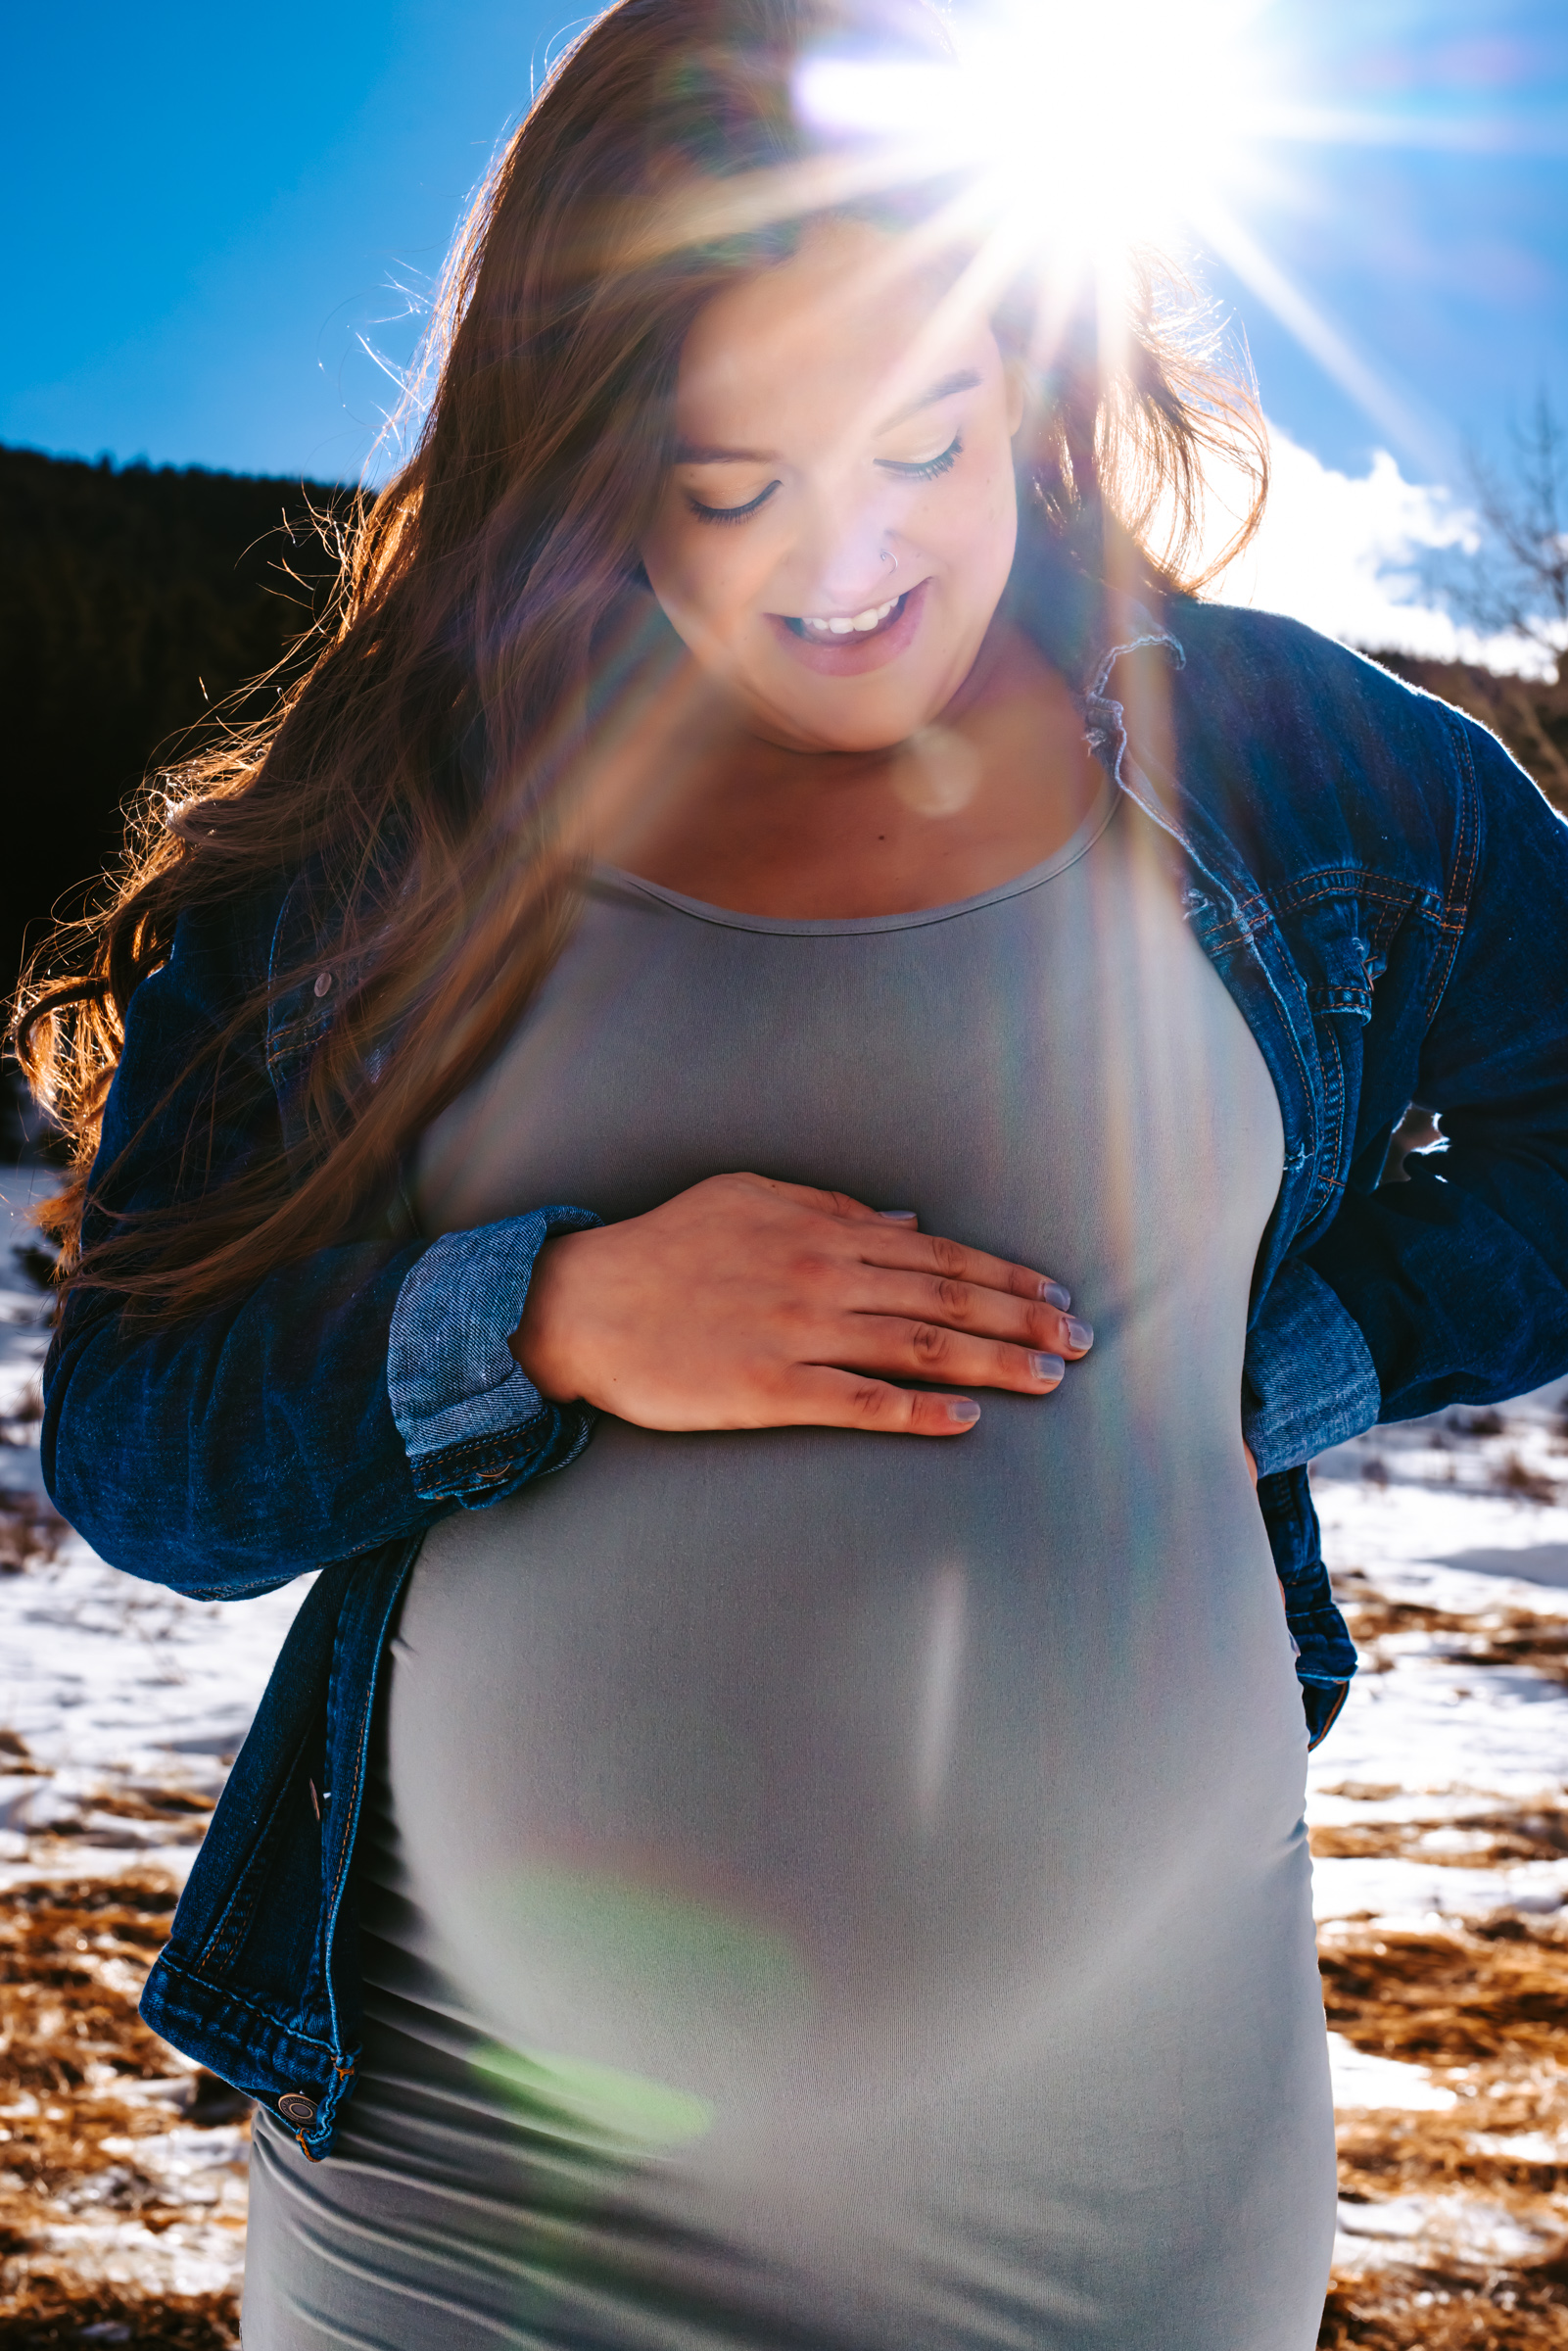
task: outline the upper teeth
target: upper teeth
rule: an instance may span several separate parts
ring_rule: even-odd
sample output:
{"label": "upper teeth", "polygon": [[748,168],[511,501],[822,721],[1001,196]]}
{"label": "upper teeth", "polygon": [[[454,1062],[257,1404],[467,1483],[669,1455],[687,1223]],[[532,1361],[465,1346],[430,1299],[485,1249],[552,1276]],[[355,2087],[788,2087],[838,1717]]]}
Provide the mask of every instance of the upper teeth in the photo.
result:
{"label": "upper teeth", "polygon": [[819,633],[845,634],[855,631],[869,631],[877,627],[892,613],[899,600],[897,596],[879,607],[866,609],[852,617],[835,616],[828,619],[803,615],[803,626]]}

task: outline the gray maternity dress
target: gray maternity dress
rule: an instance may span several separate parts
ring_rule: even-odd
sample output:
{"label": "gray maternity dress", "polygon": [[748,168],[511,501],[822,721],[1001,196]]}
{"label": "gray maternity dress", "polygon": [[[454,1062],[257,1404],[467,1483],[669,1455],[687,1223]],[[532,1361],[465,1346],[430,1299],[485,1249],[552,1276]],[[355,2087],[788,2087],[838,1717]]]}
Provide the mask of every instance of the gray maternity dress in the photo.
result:
{"label": "gray maternity dress", "polygon": [[1278,1105],[1247,1025],[1183,923],[1161,836],[1109,788],[1077,836],[1045,865],[963,904],[873,920],[764,921],[603,874],[560,963],[502,1056],[425,1138],[417,1195],[430,1233],[562,1200],[624,1219],[726,1169],[835,1186],[1069,1282],[1098,1340],[1049,1400],[979,1391],[981,1422],[956,1442],[804,1429],[665,1435],[605,1417],[579,1463],[489,1511],[452,1514],[426,1539],[396,1640],[364,1860],[366,2055],[333,2156],[312,2168],[269,2116],[259,2118],[245,2322],[246,2351],[466,2351],[492,2345],[632,2351],[1307,2351],[1315,2340],[1333,2230],[1332,2122],[1302,1816],[1306,1735],[1279,1593],[1239,1442],[1239,1390],[1250,1273],[1282,1171]]}

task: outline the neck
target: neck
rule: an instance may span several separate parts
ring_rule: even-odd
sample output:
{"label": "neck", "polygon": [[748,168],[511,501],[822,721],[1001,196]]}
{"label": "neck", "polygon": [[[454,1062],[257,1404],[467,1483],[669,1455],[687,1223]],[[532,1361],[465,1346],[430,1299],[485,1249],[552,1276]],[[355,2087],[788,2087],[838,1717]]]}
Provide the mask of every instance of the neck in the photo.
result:
{"label": "neck", "polygon": [[688,676],[655,725],[636,728],[638,786],[622,789],[620,823],[597,834],[597,855],[681,893],[742,911],[794,920],[905,912],[978,894],[1046,859],[1070,837],[1092,801],[1098,773],[1084,744],[1081,713],[1065,681],[1010,623],[995,626],[962,690],[933,722],[900,744],[854,751],[796,750],[771,741]]}

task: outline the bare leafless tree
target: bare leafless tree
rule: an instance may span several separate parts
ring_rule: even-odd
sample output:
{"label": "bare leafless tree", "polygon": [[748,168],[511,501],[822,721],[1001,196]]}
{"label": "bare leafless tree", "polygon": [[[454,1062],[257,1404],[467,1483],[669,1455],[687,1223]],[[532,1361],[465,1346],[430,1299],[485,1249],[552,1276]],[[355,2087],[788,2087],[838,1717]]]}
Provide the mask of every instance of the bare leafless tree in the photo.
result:
{"label": "bare leafless tree", "polygon": [[1389,666],[1465,709],[1495,730],[1563,813],[1568,816],[1568,426],[1544,387],[1524,422],[1510,425],[1508,458],[1500,467],[1472,449],[1466,464],[1474,530],[1471,545],[1434,551],[1422,568],[1429,595],[1483,640],[1508,639],[1533,648],[1540,659],[1534,675],[1520,675],[1515,660],[1500,671],[1480,663],[1379,653]]}
{"label": "bare leafless tree", "polygon": [[1453,615],[1485,636],[1511,636],[1535,645],[1553,666],[1554,680],[1563,682],[1562,662],[1568,653],[1568,429],[1543,387],[1526,421],[1509,425],[1510,462],[1502,469],[1472,449],[1467,463],[1470,493],[1479,531],[1479,544],[1466,552],[1447,551],[1434,563],[1433,581]]}

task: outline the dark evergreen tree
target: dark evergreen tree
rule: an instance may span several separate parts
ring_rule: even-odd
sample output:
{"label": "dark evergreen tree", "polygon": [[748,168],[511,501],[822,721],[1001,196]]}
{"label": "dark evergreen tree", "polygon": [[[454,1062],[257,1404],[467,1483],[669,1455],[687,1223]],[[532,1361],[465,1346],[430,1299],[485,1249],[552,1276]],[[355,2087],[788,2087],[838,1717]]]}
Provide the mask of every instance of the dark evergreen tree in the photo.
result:
{"label": "dark evergreen tree", "polygon": [[259,716],[277,686],[244,692],[274,666],[321,609],[336,570],[311,512],[348,516],[354,494],[338,486],[186,469],[89,464],[0,447],[0,710],[4,718],[6,853],[0,861],[0,978],[9,989],[24,950],[47,934],[51,912],[73,912],[122,846],[125,805],[151,769],[207,740],[222,719]]}

